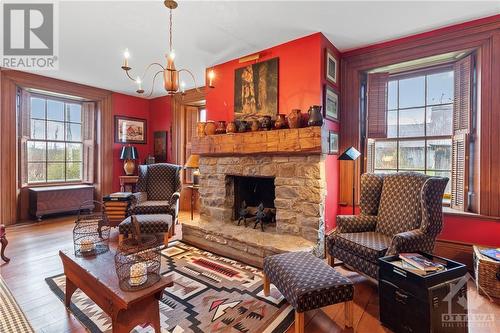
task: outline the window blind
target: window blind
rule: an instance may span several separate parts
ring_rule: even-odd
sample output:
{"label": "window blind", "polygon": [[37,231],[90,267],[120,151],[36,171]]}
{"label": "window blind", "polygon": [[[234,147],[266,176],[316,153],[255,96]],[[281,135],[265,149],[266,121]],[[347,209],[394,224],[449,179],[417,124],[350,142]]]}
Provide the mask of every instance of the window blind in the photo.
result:
{"label": "window blind", "polygon": [[375,138],[387,138],[387,85],[389,77],[389,73],[373,73],[368,75],[367,82],[367,137],[372,139]]}
{"label": "window blind", "polygon": [[468,173],[467,165],[469,149],[469,143],[468,145],[470,131],[471,105],[472,56],[470,55],[461,59],[454,64],[454,84],[455,96],[453,110],[453,125],[452,148],[452,168],[451,181],[452,185],[451,194],[451,208],[461,210],[467,210],[467,197],[465,194],[468,189],[467,187]]}

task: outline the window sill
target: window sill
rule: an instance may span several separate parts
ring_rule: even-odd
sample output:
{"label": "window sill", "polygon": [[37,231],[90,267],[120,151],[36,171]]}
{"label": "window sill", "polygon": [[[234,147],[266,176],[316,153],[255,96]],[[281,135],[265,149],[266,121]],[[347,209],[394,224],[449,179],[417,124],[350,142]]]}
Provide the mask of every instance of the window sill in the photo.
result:
{"label": "window sill", "polygon": [[49,187],[65,186],[80,185],[94,185],[92,184],[81,182],[53,182],[51,183],[29,184],[21,187],[24,188],[28,188]]}
{"label": "window sill", "polygon": [[462,217],[475,219],[488,220],[499,222],[500,222],[500,217],[491,216],[487,216],[475,213],[457,210],[449,207],[443,206],[443,214],[446,216]]}

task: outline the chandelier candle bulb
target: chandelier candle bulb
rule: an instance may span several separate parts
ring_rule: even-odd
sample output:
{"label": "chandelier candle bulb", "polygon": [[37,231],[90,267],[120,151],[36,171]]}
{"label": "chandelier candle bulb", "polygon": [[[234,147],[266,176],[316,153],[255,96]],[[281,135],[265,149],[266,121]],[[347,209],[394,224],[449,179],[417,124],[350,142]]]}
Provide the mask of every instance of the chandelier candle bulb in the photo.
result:
{"label": "chandelier candle bulb", "polygon": [[127,48],[124,52],[123,57],[124,55],[124,63],[122,68],[127,69],[125,68],[129,68],[128,59],[130,58],[130,54]]}

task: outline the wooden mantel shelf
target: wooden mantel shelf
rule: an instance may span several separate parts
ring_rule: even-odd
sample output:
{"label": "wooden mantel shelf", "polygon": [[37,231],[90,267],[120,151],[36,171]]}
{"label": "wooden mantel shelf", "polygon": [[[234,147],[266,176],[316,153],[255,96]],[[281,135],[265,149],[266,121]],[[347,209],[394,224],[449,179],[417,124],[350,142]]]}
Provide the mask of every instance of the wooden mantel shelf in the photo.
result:
{"label": "wooden mantel shelf", "polygon": [[322,154],[327,152],[328,142],[327,130],[320,127],[306,127],[308,128],[274,130],[253,132],[225,134],[200,137],[196,137],[192,139],[192,148],[191,153],[206,156],[258,154]]}

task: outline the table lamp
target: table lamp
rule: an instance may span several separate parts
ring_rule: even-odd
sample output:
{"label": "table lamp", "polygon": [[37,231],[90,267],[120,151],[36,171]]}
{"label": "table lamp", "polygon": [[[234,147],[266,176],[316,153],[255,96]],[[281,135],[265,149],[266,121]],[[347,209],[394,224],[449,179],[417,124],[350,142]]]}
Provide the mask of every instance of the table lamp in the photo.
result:
{"label": "table lamp", "polygon": [[120,160],[124,160],[124,170],[126,175],[133,175],[135,170],[135,164],[134,160],[138,159],[138,153],[136,147],[130,146],[123,146],[121,150],[120,156]]}
{"label": "table lamp", "polygon": [[355,161],[358,159],[361,154],[357,149],[351,146],[351,147],[347,148],[338,158],[338,160],[348,160],[353,161],[353,173],[352,194],[352,215],[355,215],[355,189],[356,169],[356,165]]}
{"label": "table lamp", "polygon": [[199,160],[200,156],[196,154],[191,154],[193,155],[190,155],[185,165],[183,166],[187,169],[193,169],[193,174],[192,172],[193,178],[193,185],[199,185],[199,179],[200,173],[198,167],[199,169]]}

